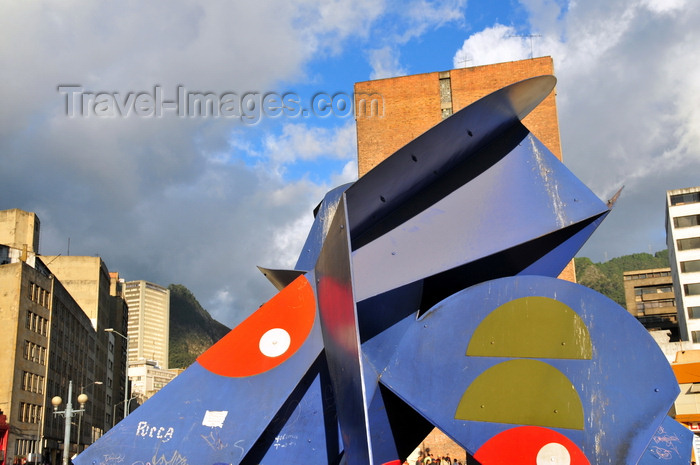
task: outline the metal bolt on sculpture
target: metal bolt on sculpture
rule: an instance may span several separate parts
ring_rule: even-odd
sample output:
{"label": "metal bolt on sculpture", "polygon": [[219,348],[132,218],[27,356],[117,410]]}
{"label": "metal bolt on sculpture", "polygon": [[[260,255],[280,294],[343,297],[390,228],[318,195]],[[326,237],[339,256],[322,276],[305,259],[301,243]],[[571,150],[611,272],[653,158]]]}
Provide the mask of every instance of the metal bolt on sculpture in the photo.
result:
{"label": "metal bolt on sculpture", "polygon": [[628,312],[597,292],[556,278],[612,208],[594,196],[520,121],[554,89],[554,76],[541,76],[512,84],[468,106],[406,145],[354,183],[329,191],[315,212],[315,220],[294,270],[261,269],[280,292],[196,360],[189,368],[75,459],[76,465],[307,465],[375,465],[401,463],[435,426],[465,448],[481,464],[689,464],[692,433],[666,415],[680,390],[669,365],[653,339]]}

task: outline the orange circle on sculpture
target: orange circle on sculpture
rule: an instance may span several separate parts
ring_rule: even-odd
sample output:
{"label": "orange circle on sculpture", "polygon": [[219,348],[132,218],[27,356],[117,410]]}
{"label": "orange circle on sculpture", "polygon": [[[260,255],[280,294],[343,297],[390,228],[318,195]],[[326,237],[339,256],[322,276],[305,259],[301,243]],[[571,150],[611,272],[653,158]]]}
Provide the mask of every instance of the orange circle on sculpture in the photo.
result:
{"label": "orange circle on sculpture", "polygon": [[544,464],[559,465],[590,465],[589,461],[577,445],[567,437],[557,432],[547,428],[532,426],[523,426],[512,428],[494,436],[481,446],[473,457],[483,465],[540,465]]}
{"label": "orange circle on sculpture", "polygon": [[300,276],[276,295],[199,357],[197,361],[206,369],[218,375],[230,377],[244,377],[256,375],[267,371],[285,362],[301,347],[313,328],[316,312],[315,296],[311,285],[304,276]]}

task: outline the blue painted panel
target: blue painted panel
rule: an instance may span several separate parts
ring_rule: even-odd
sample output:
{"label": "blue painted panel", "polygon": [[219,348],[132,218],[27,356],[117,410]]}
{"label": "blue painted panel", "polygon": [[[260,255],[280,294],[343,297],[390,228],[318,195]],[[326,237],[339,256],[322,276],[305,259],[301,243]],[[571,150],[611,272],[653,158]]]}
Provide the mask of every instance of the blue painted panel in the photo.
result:
{"label": "blue painted panel", "polygon": [[301,348],[284,363],[258,375],[240,378],[225,377],[212,373],[196,362],[108,432],[74,460],[77,465],[105,465],[125,461],[130,463],[181,463],[173,458],[181,457],[191,463],[207,465],[217,463],[238,464],[252,447],[317,359],[322,349],[321,325],[317,318],[309,336]]}
{"label": "blue painted panel", "polygon": [[359,301],[502,251],[604,213],[609,209],[533,136],[529,136],[507,156],[467,184],[393,230],[353,252],[353,267],[355,271],[355,295]]}
{"label": "blue painted panel", "polygon": [[[335,412],[334,401],[326,374],[317,373],[308,389],[301,396],[293,395],[285,405],[286,412],[273,420],[261,439],[247,455],[243,464],[265,465],[284,464],[303,464],[336,465],[339,461],[342,448]],[[325,362],[321,359],[324,365],[320,371],[325,371]]]}
{"label": "blue painted panel", "polygon": [[[490,281],[465,290],[441,302],[419,320],[409,317],[399,325],[408,328],[397,343],[397,330],[392,329],[363,344],[363,353],[382,375],[380,381],[473,454],[489,438],[512,427],[508,424],[455,420],[455,412],[464,392],[478,376],[490,368],[508,359],[497,357],[466,357],[466,348],[476,327],[492,311],[503,304],[517,298],[529,296],[543,296],[561,301],[579,314],[589,330],[593,346],[593,360],[542,360],[569,377],[584,406],[585,430],[554,429],[578,445],[592,463],[633,464],[639,460],[649,441],[670,408],[679,391],[675,378],[663,354],[644,328],[625,310],[605,297],[589,289],[569,282],[538,276],[521,276]],[[517,395],[520,379],[509,380],[513,395]],[[433,383],[435,377],[443,378],[447,373],[452,380],[448,383]],[[398,346],[393,356],[387,363],[386,349]]]}
{"label": "blue painted panel", "polygon": [[662,423],[652,437],[646,450],[643,456],[638,465],[689,465],[692,452],[694,433],[684,426],[669,417],[665,417]]}

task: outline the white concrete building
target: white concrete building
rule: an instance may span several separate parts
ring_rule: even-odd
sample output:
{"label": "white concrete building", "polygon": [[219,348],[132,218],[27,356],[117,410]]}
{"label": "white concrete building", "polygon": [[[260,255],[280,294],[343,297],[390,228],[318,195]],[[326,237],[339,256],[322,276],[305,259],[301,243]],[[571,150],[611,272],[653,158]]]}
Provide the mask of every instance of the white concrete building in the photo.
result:
{"label": "white concrete building", "polygon": [[170,370],[159,367],[155,361],[149,360],[139,362],[131,363],[129,367],[129,376],[132,388],[132,395],[136,396],[142,400],[148,399],[162,388],[169,382],[177,376],[181,370]]}
{"label": "white concrete building", "polygon": [[168,369],[169,350],[170,289],[145,281],[139,281],[129,281],[124,284],[124,298],[128,306],[128,325],[129,351],[128,358],[130,367],[147,360],[153,360],[158,366]]}
{"label": "white concrete building", "polygon": [[672,274],[681,340],[693,342],[700,348],[700,186],[667,191],[666,227],[669,258]]}

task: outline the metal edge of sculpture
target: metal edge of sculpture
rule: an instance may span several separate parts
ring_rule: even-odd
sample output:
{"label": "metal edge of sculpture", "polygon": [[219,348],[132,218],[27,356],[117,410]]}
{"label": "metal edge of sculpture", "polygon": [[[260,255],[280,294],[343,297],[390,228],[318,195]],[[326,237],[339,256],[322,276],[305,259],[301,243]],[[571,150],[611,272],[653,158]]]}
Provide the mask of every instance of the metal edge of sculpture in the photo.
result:
{"label": "metal edge of sculpture", "polygon": [[520,121],[554,89],[555,77],[542,76],[517,82],[479,100],[419,136],[354,183],[331,190],[316,209],[314,223],[294,270],[261,269],[280,292],[198,358],[196,362],[76,458],[76,465],[400,464],[435,426],[461,445],[481,464],[606,464],[689,463],[692,433],[666,415],[680,390],[667,360],[646,331],[628,312],[595,291],[556,278],[612,208],[594,196]]}

